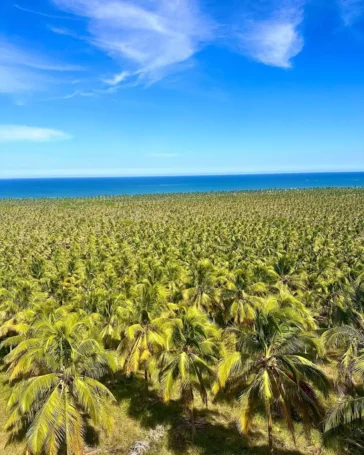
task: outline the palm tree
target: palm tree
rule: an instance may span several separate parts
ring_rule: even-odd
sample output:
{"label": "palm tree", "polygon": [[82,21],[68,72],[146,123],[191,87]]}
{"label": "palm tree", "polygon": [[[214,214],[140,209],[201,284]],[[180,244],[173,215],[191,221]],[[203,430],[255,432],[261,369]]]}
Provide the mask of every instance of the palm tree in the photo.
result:
{"label": "palm tree", "polygon": [[292,311],[298,313],[301,317],[301,321],[304,325],[305,330],[314,330],[316,327],[316,322],[310,310],[301,302],[302,293],[296,293],[296,295],[292,294],[287,286],[279,282],[274,288],[279,292],[273,297],[277,302],[281,310],[287,309],[292,315]]}
{"label": "palm tree", "polygon": [[117,347],[121,339],[121,335],[132,319],[134,313],[132,303],[131,301],[127,300],[123,294],[117,294],[110,291],[108,292],[102,289],[102,292],[98,291],[99,296],[102,297],[97,300],[97,306],[91,316],[92,319],[95,323],[100,331],[100,336],[105,347],[109,349]]}
{"label": "palm tree", "polygon": [[233,319],[235,324],[250,324],[254,317],[255,311],[255,307],[257,303],[256,296],[264,295],[267,291],[267,286],[262,282],[252,282],[252,278],[250,274],[241,269],[239,269],[232,272],[230,280],[226,283],[226,289],[222,292],[222,296],[225,301],[229,302],[229,307],[227,320]]}
{"label": "palm tree", "polygon": [[274,274],[276,278],[278,283],[282,283],[292,289],[303,289],[305,285],[305,275],[297,270],[297,261],[294,257],[287,255],[279,255],[276,261],[273,266]]}
{"label": "palm tree", "polygon": [[92,335],[87,319],[80,319],[77,314],[66,314],[62,311],[36,321],[25,335],[7,339],[4,344],[17,346],[4,358],[8,368],[9,378],[13,388],[8,404],[10,416],[5,427],[13,437],[26,430],[26,448],[33,455],[47,454],[57,455],[62,448],[67,455],[79,455],[83,454],[84,437],[87,420],[107,431],[111,429],[112,421],[109,404],[113,399],[111,392],[97,380],[115,368],[115,363],[112,357]]}
{"label": "palm tree", "polygon": [[153,358],[159,351],[163,349],[165,342],[164,334],[162,328],[167,319],[166,317],[159,317],[151,320],[147,319],[143,319],[138,323],[129,326],[125,331],[125,335],[122,341],[119,345],[118,350],[120,353],[120,362],[121,368],[125,369],[126,374],[129,375],[142,369],[144,372],[145,387],[146,393],[148,393],[149,383],[149,376],[153,371]]}
{"label": "palm tree", "polygon": [[361,273],[355,280],[351,280],[350,282],[350,286],[348,290],[349,297],[351,301],[354,308],[358,311],[363,312],[364,306],[364,273]]}
{"label": "palm tree", "polygon": [[193,432],[195,432],[194,409],[194,396],[196,392],[200,394],[202,400],[207,406],[208,400],[207,393],[211,380],[214,376],[214,367],[218,360],[220,331],[215,325],[209,322],[207,316],[194,307],[181,310],[177,318],[166,324],[164,328],[168,334],[166,347],[159,358],[159,378],[161,383],[163,398],[167,403],[170,399],[174,389],[178,388],[185,408],[189,413]]}
{"label": "palm tree", "polygon": [[330,357],[338,358],[337,363],[337,384],[340,393],[346,393],[355,394],[354,380],[354,376],[357,366],[358,356],[363,355],[364,341],[364,335],[363,331],[350,326],[343,325],[329,329],[322,335],[322,339]]}
{"label": "palm tree", "polygon": [[218,279],[214,265],[207,259],[204,259],[192,265],[190,271],[190,276],[184,293],[184,297],[189,304],[195,306],[201,310],[206,310],[215,313],[216,311],[216,306],[218,302],[219,295],[219,291],[217,287]]}
{"label": "palm tree", "polygon": [[9,302],[8,311],[0,312],[0,319],[1,323],[0,328],[0,339],[17,335],[25,334],[28,330],[31,324],[42,316],[47,316],[57,308],[57,303],[52,299],[44,299],[36,300],[23,310],[16,310],[16,307],[13,302]]}
{"label": "palm tree", "polygon": [[[349,397],[339,398],[338,403],[328,411],[325,421],[325,426],[324,428],[326,441],[329,441],[333,439],[343,430],[344,434],[347,435],[350,429],[357,429],[353,435],[352,441],[346,441],[355,445],[358,446],[356,439],[359,439],[361,435],[357,427],[362,428],[364,416],[364,396],[356,396],[354,397]],[[355,375],[360,382],[361,386],[364,382],[364,353],[354,360],[351,366],[351,373]]]}
{"label": "palm tree", "polygon": [[269,453],[273,453],[273,408],[278,408],[283,416],[294,440],[294,430],[292,412],[293,408],[299,414],[308,429],[313,419],[320,417],[320,410],[316,393],[316,389],[326,395],[328,391],[328,382],[325,376],[310,359],[314,357],[319,347],[318,342],[314,337],[303,332],[304,320],[302,316],[288,308],[281,308],[275,299],[268,299],[263,307],[256,310],[252,329],[243,326],[229,328],[226,333],[227,347],[227,352],[220,365],[214,389],[216,393],[229,383],[239,387],[242,392],[239,399],[239,426],[243,434],[246,434],[253,421],[254,415],[258,410],[260,406],[264,406],[267,418],[268,441]]}
{"label": "palm tree", "polygon": [[148,393],[149,374],[148,370],[151,365],[151,361],[156,353],[164,347],[165,343],[165,338],[162,330],[162,326],[166,319],[168,313],[162,314],[163,310],[167,310],[168,306],[166,302],[167,294],[166,289],[158,283],[153,285],[147,281],[138,286],[138,295],[134,302],[135,306],[131,318],[132,324],[125,329],[124,337],[119,345],[118,350],[121,354],[121,367],[125,369],[127,375],[134,373],[140,369],[144,369],[144,374],[146,393]]}

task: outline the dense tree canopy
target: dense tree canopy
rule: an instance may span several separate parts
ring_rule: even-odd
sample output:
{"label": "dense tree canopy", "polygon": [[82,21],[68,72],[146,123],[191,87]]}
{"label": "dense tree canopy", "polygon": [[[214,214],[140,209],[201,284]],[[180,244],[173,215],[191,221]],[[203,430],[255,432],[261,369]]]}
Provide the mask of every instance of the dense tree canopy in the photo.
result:
{"label": "dense tree canopy", "polygon": [[109,431],[112,424],[112,395],[107,386],[111,378],[142,376],[147,400],[150,386],[158,390],[161,401],[180,400],[195,434],[194,404],[197,396],[207,405],[210,400],[229,400],[243,438],[248,437],[257,414],[266,420],[268,450],[274,452],[274,422],[283,421],[294,439],[296,424],[309,433],[313,427],[324,435],[322,444],[334,443],[351,451],[364,449],[356,428],[361,426],[364,415],[364,251],[364,191],[359,189],[277,191],[45,200],[5,200],[0,202],[0,333],[4,365],[12,391],[8,404],[8,424],[10,439],[22,438],[30,455],[83,454],[87,428],[91,425],[98,431]]}

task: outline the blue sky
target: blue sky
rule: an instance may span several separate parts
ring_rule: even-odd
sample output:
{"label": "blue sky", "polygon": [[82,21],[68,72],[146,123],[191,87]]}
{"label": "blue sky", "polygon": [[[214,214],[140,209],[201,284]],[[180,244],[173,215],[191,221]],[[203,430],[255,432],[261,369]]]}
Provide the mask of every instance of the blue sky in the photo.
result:
{"label": "blue sky", "polygon": [[364,0],[36,0],[2,0],[0,4],[0,178],[62,176],[163,175],[364,170]]}

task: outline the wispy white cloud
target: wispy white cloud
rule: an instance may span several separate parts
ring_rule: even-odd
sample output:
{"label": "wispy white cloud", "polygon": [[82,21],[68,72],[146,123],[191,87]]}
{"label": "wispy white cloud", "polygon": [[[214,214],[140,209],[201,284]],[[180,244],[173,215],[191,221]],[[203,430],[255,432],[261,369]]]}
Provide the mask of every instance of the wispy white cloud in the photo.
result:
{"label": "wispy white cloud", "polygon": [[72,65],[57,62],[32,50],[26,49],[12,43],[0,36],[0,93],[9,93],[43,91],[56,80],[52,74],[59,72],[77,72],[84,69],[78,65]]}
{"label": "wispy white cloud", "polygon": [[0,61],[0,94],[12,94],[30,92],[45,90],[50,83],[50,79],[45,76],[29,70],[16,66],[2,66]]}
{"label": "wispy white cloud", "polygon": [[128,71],[123,71],[120,73],[116,74],[109,79],[104,79],[103,81],[107,84],[113,86],[120,84],[122,82],[123,82],[131,76],[131,73]]}
{"label": "wispy white cloud", "polygon": [[64,100],[68,100],[79,96],[82,97],[94,97],[98,95],[99,93],[103,93],[105,90],[104,91],[95,89],[93,89],[89,91],[75,90],[73,92],[58,96],[50,97],[49,97],[43,100],[47,101]]}
{"label": "wispy white cloud", "polygon": [[360,19],[364,17],[364,0],[338,0],[342,18],[345,25],[350,26]]}
{"label": "wispy white cloud", "polygon": [[105,79],[112,85],[125,81],[127,77],[136,79],[143,83],[153,83],[176,69],[178,65],[189,60],[208,42],[212,39],[214,32],[214,27],[211,22],[201,11],[196,0],[85,0],[52,0],[56,5],[63,10],[72,12],[77,15],[86,17],[89,21],[90,42],[116,60],[121,69],[118,73]]}
{"label": "wispy white cloud", "polygon": [[74,16],[58,15],[47,13],[37,10],[35,10],[28,8],[22,6],[18,4],[13,4],[13,7],[19,10],[24,12],[41,16],[54,19],[65,20],[78,20],[78,18]]}
{"label": "wispy white cloud", "polygon": [[174,158],[179,156],[179,154],[175,153],[150,153],[145,156],[157,158]]}
{"label": "wispy white cloud", "polygon": [[49,142],[54,141],[67,140],[73,138],[69,134],[59,130],[20,125],[14,125],[0,124],[0,142],[22,142],[26,141],[31,142]]}
{"label": "wispy white cloud", "polygon": [[263,15],[261,10],[256,18],[254,12],[250,12],[244,16],[235,34],[238,45],[238,49],[241,53],[254,60],[270,66],[285,68],[292,68],[292,59],[302,51],[304,44],[304,40],[300,30],[300,26],[303,20],[303,0],[287,0],[283,2],[267,2],[268,7]]}
{"label": "wispy white cloud", "polygon": [[54,33],[59,35],[68,36],[69,36],[73,38],[80,38],[77,34],[73,32],[73,31],[66,28],[61,27],[57,27],[50,25],[48,25],[48,29]]}
{"label": "wispy white cloud", "polygon": [[[253,2],[244,2],[245,8],[240,18],[238,26],[232,29],[227,25],[219,25],[205,14],[200,6],[204,0],[51,0],[63,13],[69,13],[66,18],[80,19],[87,27],[86,33],[78,28],[77,33],[68,26],[48,24],[48,29],[57,34],[71,36],[89,44],[109,55],[113,61],[110,66],[99,79],[99,85],[95,87],[94,79],[87,81],[83,80],[83,87],[61,98],[70,99],[76,96],[95,96],[100,94],[115,93],[121,86],[150,85],[170,74],[192,66],[195,61],[193,57],[206,45],[217,40],[220,31],[233,36],[235,51],[264,64],[284,68],[292,67],[292,59],[301,52],[304,43],[300,30],[300,25],[303,19],[303,10],[304,0],[257,0]],[[24,50],[5,41],[0,38],[0,67],[6,75],[0,83],[0,91],[13,93],[18,91],[43,90],[47,86],[48,72],[77,71],[83,69],[75,65],[61,64],[28,50]],[[54,15],[16,5],[15,7],[23,11],[61,20],[62,15]],[[337,0],[344,2],[354,2],[359,0]]]}
{"label": "wispy white cloud", "polygon": [[83,69],[78,65],[61,64],[53,61],[46,57],[37,54],[32,51],[22,49],[19,47],[0,37],[0,64],[14,66],[14,65],[48,71],[79,71]]}

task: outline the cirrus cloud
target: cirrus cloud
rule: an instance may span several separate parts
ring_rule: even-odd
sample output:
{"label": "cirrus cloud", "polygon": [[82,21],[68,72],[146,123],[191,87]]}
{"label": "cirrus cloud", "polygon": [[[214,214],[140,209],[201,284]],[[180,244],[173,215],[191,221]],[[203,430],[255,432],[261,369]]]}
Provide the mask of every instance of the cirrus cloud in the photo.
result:
{"label": "cirrus cloud", "polygon": [[300,30],[300,26],[303,20],[303,12],[304,0],[287,0],[283,2],[267,2],[269,6],[263,13],[261,9],[257,13],[253,11],[246,11],[236,31],[235,36],[237,43],[237,48],[240,53],[254,60],[266,65],[283,68],[292,68],[292,59],[302,51],[304,44],[304,40]]}
{"label": "cirrus cloud", "polygon": [[52,0],[56,5],[63,10],[88,18],[89,42],[106,53],[116,61],[120,69],[118,73],[105,79],[106,83],[113,85],[123,82],[126,78],[133,78],[135,82],[152,83],[157,81],[176,69],[179,65],[188,61],[208,42],[212,39],[214,32],[214,27],[212,23],[202,12],[195,0],[137,0],[133,1],[111,0]]}
{"label": "cirrus cloud", "polygon": [[53,74],[65,72],[71,73],[83,70],[79,65],[66,64],[55,61],[30,49],[27,49],[13,43],[1,36],[0,37],[0,93],[5,93],[9,94],[30,92],[43,91],[49,86],[59,80]]}
{"label": "cirrus cloud", "polygon": [[20,125],[4,124],[0,124],[0,142],[49,142],[72,139],[71,135],[60,130]]}
{"label": "cirrus cloud", "polygon": [[354,24],[359,19],[364,16],[364,0],[338,0],[342,18],[343,21],[346,26],[350,26]]}
{"label": "cirrus cloud", "polygon": [[0,64],[7,66],[20,66],[43,71],[67,72],[78,71],[84,69],[78,65],[62,64],[54,62],[47,58],[36,54],[32,51],[22,49],[5,39],[0,37]]}

